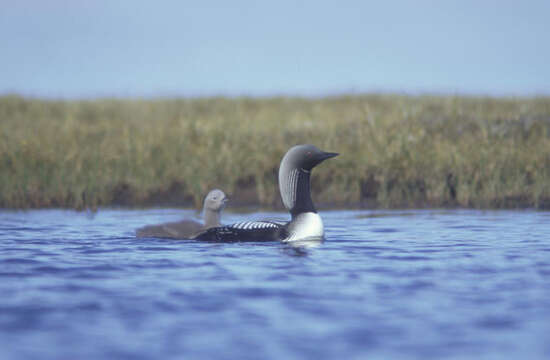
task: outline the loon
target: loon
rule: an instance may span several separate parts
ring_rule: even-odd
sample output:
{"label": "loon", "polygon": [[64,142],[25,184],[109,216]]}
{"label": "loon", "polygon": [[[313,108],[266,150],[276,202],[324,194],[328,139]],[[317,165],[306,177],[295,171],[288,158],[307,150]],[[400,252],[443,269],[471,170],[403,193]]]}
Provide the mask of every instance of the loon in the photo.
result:
{"label": "loon", "polygon": [[165,238],[178,239],[191,239],[202,232],[207,229],[221,226],[220,220],[222,211],[228,199],[223,191],[215,189],[208,193],[204,200],[203,209],[204,224],[191,220],[183,220],[179,222],[175,222],[156,225],[151,225],[141,228],[136,231],[136,236],[141,238],[144,237]]}
{"label": "loon", "polygon": [[313,168],[325,160],[337,156],[337,153],[325,152],[312,145],[307,144],[303,145],[297,145],[288,150],[282,159],[279,169],[279,188],[284,206],[290,212],[291,218],[290,222],[267,221],[251,221],[241,222],[230,225],[211,228],[198,235],[196,239],[205,241],[224,242],[251,241],[298,241],[308,239],[321,239],[324,235],[324,229],[322,219],[317,213],[312,201],[310,191],[310,175]]}

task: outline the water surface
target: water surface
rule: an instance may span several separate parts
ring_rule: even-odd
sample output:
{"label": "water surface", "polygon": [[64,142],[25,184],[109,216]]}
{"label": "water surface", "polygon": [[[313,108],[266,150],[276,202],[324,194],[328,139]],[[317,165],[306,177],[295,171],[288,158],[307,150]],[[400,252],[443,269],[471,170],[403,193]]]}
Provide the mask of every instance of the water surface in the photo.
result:
{"label": "water surface", "polygon": [[[101,210],[95,214],[60,210],[0,211],[0,359],[95,359],[102,358],[155,359],[207,358],[230,359],[339,359],[550,359],[550,212],[523,211],[419,210],[411,211],[323,211],[327,241],[316,247],[294,247],[279,243],[243,243],[221,244],[153,239],[136,239],[133,234],[136,227],[195,215],[192,211],[164,209],[140,210]],[[225,214],[224,223],[249,219],[286,218],[284,213]]]}

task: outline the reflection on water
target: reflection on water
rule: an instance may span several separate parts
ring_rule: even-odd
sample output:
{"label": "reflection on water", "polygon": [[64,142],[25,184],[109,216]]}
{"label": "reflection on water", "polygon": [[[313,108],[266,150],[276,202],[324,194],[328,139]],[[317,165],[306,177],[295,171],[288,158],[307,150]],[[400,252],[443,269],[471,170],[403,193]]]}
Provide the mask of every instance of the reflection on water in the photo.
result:
{"label": "reflection on water", "polygon": [[299,240],[290,241],[282,243],[282,253],[292,256],[306,256],[310,254],[312,249],[319,247],[324,242],[324,238],[314,237],[316,238],[312,238]]}
{"label": "reflection on water", "polygon": [[[321,358],[371,358],[438,359],[443,358],[550,359],[550,240],[550,213],[531,211],[426,210],[418,211],[336,211],[323,213],[326,240],[285,243],[203,243],[187,240],[135,239],[133,230],[145,224],[166,222],[193,215],[194,211],[158,210],[101,210],[95,214],[53,210],[20,212],[0,211],[0,359],[119,358],[145,359],[174,358]],[[225,222],[281,217],[280,213],[244,214],[226,213]]]}

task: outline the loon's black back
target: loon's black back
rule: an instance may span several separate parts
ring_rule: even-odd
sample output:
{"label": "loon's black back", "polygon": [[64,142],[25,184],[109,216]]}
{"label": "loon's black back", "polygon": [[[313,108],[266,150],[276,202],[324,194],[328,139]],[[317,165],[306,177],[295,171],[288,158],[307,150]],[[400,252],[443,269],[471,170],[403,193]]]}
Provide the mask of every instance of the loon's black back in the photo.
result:
{"label": "loon's black back", "polygon": [[248,221],[244,222],[241,222],[230,225],[212,228],[205,231],[198,235],[195,239],[204,241],[217,242],[249,242],[280,241],[288,236],[287,230],[285,224],[283,223],[272,221]]}

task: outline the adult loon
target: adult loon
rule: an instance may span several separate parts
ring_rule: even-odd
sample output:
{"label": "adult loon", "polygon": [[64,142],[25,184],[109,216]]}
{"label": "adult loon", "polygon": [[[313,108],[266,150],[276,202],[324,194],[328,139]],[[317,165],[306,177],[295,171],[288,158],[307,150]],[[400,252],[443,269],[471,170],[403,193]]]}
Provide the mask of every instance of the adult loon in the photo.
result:
{"label": "adult loon", "polygon": [[322,219],[317,213],[312,201],[310,191],[310,175],[313,168],[325,160],[337,156],[337,153],[325,152],[312,145],[297,145],[288,150],[281,161],[279,172],[279,188],[284,206],[291,213],[291,220],[287,222],[265,221],[254,221],[242,222],[208,229],[196,237],[196,239],[208,241],[226,242],[237,241],[295,241],[307,239],[321,239],[324,235],[324,231]]}
{"label": "adult loon", "polygon": [[168,223],[157,225],[151,225],[141,228],[136,231],[136,237],[143,237],[167,238],[176,239],[190,239],[201,233],[207,229],[221,226],[220,220],[222,211],[228,199],[223,191],[215,189],[208,193],[204,200],[203,209],[204,225],[194,220],[184,220],[177,222]]}

